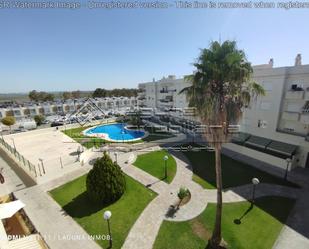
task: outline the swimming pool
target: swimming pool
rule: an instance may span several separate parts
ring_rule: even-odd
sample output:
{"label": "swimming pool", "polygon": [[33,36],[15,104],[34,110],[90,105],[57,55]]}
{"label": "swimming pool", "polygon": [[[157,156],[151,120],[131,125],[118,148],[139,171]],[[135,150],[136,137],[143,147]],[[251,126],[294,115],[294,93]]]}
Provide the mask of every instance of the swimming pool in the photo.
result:
{"label": "swimming pool", "polygon": [[127,128],[125,123],[119,123],[115,124],[110,124],[97,126],[93,128],[90,128],[84,131],[84,135],[94,137],[99,137],[109,141],[118,142],[127,142],[140,140],[142,138],[146,136],[145,132],[137,130],[129,129]]}

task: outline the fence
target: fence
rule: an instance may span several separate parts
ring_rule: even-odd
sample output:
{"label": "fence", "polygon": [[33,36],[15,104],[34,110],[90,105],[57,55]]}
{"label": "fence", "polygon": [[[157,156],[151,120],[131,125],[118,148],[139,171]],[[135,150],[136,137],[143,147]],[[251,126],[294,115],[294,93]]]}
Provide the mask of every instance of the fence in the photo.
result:
{"label": "fence", "polygon": [[24,171],[28,175],[36,182],[37,182],[38,173],[36,167],[27,159],[16,150],[16,148],[14,148],[3,139],[3,137],[0,137],[0,143],[2,146],[17,163],[17,165],[21,167]]}

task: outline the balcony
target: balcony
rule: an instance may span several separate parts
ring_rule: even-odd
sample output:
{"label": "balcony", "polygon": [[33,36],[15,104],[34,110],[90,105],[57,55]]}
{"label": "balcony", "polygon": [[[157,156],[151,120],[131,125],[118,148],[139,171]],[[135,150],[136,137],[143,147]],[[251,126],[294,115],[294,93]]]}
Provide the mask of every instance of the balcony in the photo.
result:
{"label": "balcony", "polygon": [[302,90],[289,90],[291,91],[287,91],[286,94],[285,98],[288,99],[303,99],[304,97],[304,91]]}
{"label": "balcony", "polygon": [[160,93],[172,93],[178,91],[175,89],[162,88],[160,91]]}
{"label": "balcony", "polygon": [[143,91],[139,91],[137,95],[140,96],[145,96],[146,95],[146,91],[145,90]]}
{"label": "balcony", "polygon": [[282,119],[292,121],[298,121],[299,119],[299,113],[291,112],[283,112],[282,117]]}
{"label": "balcony", "polygon": [[160,100],[160,106],[169,107],[173,107],[173,102],[171,101],[165,102],[161,102]]}
{"label": "balcony", "polygon": [[158,100],[162,103],[166,103],[173,102],[173,96],[166,96],[165,98],[161,99]]}

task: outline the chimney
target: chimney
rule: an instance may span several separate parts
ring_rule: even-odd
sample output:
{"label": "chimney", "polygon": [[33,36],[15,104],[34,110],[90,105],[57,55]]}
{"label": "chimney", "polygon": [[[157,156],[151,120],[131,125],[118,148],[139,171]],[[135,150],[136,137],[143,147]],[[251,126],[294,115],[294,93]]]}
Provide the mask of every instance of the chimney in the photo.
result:
{"label": "chimney", "polygon": [[296,58],[295,59],[295,66],[301,66],[302,64],[302,60],[301,62],[302,59],[301,54],[297,54]]}
{"label": "chimney", "polygon": [[274,59],[272,57],[269,61],[269,64],[272,68],[274,65]]}

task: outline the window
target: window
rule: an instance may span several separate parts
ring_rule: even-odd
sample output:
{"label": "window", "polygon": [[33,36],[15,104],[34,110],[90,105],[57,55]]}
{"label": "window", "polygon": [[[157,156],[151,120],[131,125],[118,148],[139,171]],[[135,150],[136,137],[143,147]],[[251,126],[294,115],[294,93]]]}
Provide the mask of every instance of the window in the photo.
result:
{"label": "window", "polygon": [[288,102],[286,111],[291,112],[300,112],[301,108],[301,106],[297,103],[289,103]]}
{"label": "window", "polygon": [[261,102],[260,107],[261,110],[270,110],[270,109],[272,105],[272,103],[270,102],[263,102],[265,101]]}
{"label": "window", "polygon": [[14,110],[14,116],[20,116],[21,114],[20,110]]}
{"label": "window", "polygon": [[258,120],[258,127],[261,128],[266,128],[267,126],[267,121],[263,120]]}

